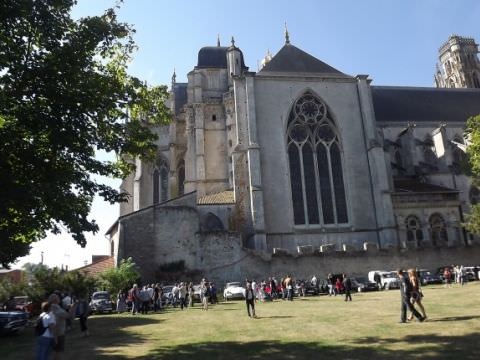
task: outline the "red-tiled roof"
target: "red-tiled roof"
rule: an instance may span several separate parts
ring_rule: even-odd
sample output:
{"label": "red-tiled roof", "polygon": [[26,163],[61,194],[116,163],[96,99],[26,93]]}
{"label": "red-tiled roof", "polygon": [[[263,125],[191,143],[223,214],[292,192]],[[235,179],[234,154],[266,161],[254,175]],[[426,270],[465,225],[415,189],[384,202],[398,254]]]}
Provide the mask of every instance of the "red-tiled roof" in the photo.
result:
{"label": "red-tiled roof", "polygon": [[112,256],[108,256],[108,257],[77,269],[75,269],[83,273],[91,276],[95,276],[108,269],[115,267],[114,257]]}

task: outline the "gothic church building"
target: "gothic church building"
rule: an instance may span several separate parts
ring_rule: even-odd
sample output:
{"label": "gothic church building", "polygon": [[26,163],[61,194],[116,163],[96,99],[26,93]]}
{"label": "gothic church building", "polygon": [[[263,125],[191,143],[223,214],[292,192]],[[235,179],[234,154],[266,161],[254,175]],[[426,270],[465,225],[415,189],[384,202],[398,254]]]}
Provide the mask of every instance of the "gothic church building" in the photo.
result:
{"label": "gothic church building", "polygon": [[[471,204],[478,201],[479,193],[462,170],[467,142],[463,133],[466,119],[480,113],[480,67],[477,44],[471,39],[453,36],[440,48],[440,60],[435,77],[436,88],[372,86],[367,75],[348,75],[312,56],[290,43],[287,32],[285,45],[276,54],[265,58],[259,71],[250,71],[244,61],[242,52],[233,41],[230,47],[215,46],[200,48],[197,65],[188,73],[188,83],[181,83],[172,78],[170,105],[173,116],[173,123],[154,129],[159,134],[157,159],[153,164],[136,160],[136,172],[123,182],[122,189],[131,195],[130,202],[122,204],[120,217],[108,232],[116,260],[132,256],[146,279],[154,279],[160,265],[182,261],[187,269],[195,269],[223,279],[243,279],[245,275],[273,271],[269,262],[282,254],[291,259],[323,253],[378,251],[430,252],[438,249],[475,248],[477,240],[460,227]],[[295,271],[295,260],[288,265]]]}

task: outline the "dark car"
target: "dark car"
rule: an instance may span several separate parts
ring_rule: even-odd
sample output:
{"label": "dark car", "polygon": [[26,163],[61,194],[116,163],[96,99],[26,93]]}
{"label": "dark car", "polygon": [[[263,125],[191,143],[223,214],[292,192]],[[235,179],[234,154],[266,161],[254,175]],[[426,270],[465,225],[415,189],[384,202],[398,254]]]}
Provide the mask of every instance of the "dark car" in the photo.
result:
{"label": "dark car", "polygon": [[26,327],[28,319],[28,313],[21,311],[0,311],[0,333],[5,334],[19,331]]}
{"label": "dark car", "polygon": [[353,277],[351,278],[352,284],[352,289],[354,289],[359,292],[375,291],[379,290],[377,285],[375,282],[369,281],[367,277]]}
{"label": "dark car", "polygon": [[422,285],[436,284],[440,284],[444,281],[443,280],[438,274],[435,274],[431,271],[427,270],[419,270],[418,274]]}
{"label": "dark car", "polygon": [[107,312],[111,313],[113,310],[113,303],[110,296],[109,292],[105,291],[101,291],[97,292],[94,292],[93,294],[89,305],[92,312],[93,313],[103,313]]}

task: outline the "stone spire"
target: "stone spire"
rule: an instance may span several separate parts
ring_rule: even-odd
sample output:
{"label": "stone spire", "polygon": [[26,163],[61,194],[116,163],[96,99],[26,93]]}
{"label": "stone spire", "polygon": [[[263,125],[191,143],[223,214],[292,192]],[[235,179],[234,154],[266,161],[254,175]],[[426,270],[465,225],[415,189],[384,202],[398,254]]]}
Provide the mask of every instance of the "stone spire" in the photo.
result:
{"label": "stone spire", "polygon": [[290,44],[289,32],[288,31],[287,24],[285,21],[285,29],[284,33],[285,37],[285,44],[288,45]]}
{"label": "stone spire", "polygon": [[217,36],[217,47],[220,47],[221,46],[220,41],[220,37],[218,33]]}
{"label": "stone spire", "polygon": [[171,80],[172,85],[172,89],[173,87],[176,83],[176,74],[175,67],[173,73]]}

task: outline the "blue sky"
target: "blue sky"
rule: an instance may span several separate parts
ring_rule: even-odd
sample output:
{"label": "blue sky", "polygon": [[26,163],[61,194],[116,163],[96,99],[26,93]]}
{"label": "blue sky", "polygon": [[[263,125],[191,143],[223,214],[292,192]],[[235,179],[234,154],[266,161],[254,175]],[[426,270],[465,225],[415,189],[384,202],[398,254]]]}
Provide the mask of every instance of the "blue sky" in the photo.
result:
{"label": "blue sky", "polygon": [[[375,85],[432,86],[439,46],[452,34],[473,37],[480,43],[480,0],[329,0],[295,0],[236,1],[202,0],[165,1],[161,0],[125,0],[118,12],[120,20],[133,24],[136,31],[135,39],[139,48],[130,67],[130,72],[154,85],[170,84],[172,72],[176,69],[177,81],[184,82],[187,74],[196,64],[198,50],[204,46],[214,46],[219,33],[222,45],[229,45],[231,36],[235,37],[236,45],[242,49],[246,64],[252,71],[256,71],[258,62],[265,56],[267,49],[274,54],[284,45],[284,23],[287,22],[291,43],[341,71],[350,75],[369,74]],[[95,236],[89,236],[87,248],[81,250],[67,234],[51,236],[35,245],[30,256],[23,259],[17,266],[29,261],[38,262],[43,250],[45,262],[51,266],[68,264],[72,267],[80,266],[94,254],[107,253],[109,248],[108,242],[103,235],[118,215],[118,207],[106,204],[96,199],[91,215],[100,224],[100,232]],[[115,5],[115,0],[80,0],[72,13],[75,18],[100,14],[107,8]],[[119,182],[110,182],[116,187]]]}

